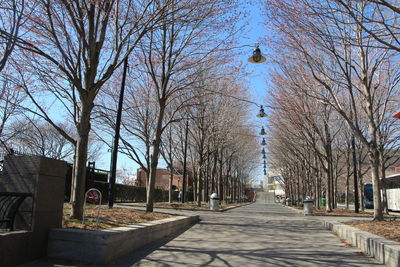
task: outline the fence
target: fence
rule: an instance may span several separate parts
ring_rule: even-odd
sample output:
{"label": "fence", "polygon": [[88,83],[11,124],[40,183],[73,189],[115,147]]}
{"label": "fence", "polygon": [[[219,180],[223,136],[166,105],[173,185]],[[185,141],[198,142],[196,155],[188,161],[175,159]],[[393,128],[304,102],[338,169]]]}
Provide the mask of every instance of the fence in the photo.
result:
{"label": "fence", "polygon": [[[103,203],[108,203],[108,192],[109,184],[107,181],[108,172],[106,171],[87,167],[87,180],[86,178],[85,192],[91,188],[95,188],[99,190],[102,194],[103,198],[102,197]],[[115,202],[146,202],[146,188],[144,187],[133,186],[120,184],[115,184]],[[70,201],[71,186],[72,176],[72,163],[68,167],[68,168],[65,186],[65,203]],[[167,202],[169,199],[169,190],[155,189],[154,194],[154,202]],[[177,201],[179,192],[173,190],[172,195],[172,201]],[[188,196],[188,201],[193,201],[193,195],[190,191],[187,196]]]}

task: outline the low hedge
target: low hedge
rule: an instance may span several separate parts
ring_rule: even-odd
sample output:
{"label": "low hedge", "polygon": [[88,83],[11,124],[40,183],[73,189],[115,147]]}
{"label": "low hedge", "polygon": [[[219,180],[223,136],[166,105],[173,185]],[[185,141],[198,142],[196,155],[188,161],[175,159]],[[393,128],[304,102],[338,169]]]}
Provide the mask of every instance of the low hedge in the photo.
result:
{"label": "low hedge", "polygon": [[[146,202],[146,188],[120,184],[115,184],[115,202]],[[108,200],[108,191],[109,183],[101,181],[87,180],[85,192],[86,191],[92,188],[98,189],[102,194],[102,202],[107,204]],[[154,202],[167,202],[169,199],[169,190],[155,189],[154,194]],[[65,190],[65,201],[69,203],[70,197],[70,184],[67,184]],[[179,192],[173,190],[172,195],[172,201],[177,201]]]}

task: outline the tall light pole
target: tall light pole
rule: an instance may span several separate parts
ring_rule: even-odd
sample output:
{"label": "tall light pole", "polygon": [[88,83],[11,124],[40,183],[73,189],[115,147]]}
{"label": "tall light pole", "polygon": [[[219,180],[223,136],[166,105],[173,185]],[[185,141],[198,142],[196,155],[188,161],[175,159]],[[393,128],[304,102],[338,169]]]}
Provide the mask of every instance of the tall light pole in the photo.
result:
{"label": "tall light pole", "polygon": [[118,151],[118,147],[120,135],[120,128],[122,111],[124,92],[125,88],[126,76],[128,65],[128,58],[126,58],[124,62],[123,73],[119,98],[117,113],[115,129],[115,133],[113,143],[111,159],[110,174],[108,193],[108,204],[109,208],[113,208],[115,197],[115,191],[116,171]]}
{"label": "tall light pole", "polygon": [[185,133],[184,150],[184,154],[183,171],[183,175],[182,192],[182,198],[181,200],[183,204],[185,202],[186,192],[186,171],[187,173],[186,169],[187,159],[186,161],[187,155],[187,147],[188,139],[187,141],[188,135],[189,126],[189,122],[187,119],[186,124]]}

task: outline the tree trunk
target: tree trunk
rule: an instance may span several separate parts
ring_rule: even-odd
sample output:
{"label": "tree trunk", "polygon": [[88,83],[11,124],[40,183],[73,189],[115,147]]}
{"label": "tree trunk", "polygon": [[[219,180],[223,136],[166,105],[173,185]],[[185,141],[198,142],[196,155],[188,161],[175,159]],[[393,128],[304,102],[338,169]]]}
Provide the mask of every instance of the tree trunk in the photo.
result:
{"label": "tree trunk", "polygon": [[374,209],[374,213],[373,220],[376,221],[382,221],[383,219],[382,207],[381,202],[380,186],[379,175],[379,154],[377,149],[372,145],[368,153],[371,167],[372,180],[373,186],[373,191]]}
{"label": "tree trunk", "polygon": [[222,162],[223,155],[223,151],[221,148],[219,163],[220,165],[219,174],[217,188],[219,197],[222,197],[223,189],[223,184],[222,186],[223,180],[223,160]]}
{"label": "tree trunk", "polygon": [[203,175],[202,168],[202,162],[200,162],[199,165],[198,173],[197,186],[197,197],[196,202],[197,200],[197,206],[200,207],[201,207],[201,200],[202,180],[202,173]]}
{"label": "tree trunk", "polygon": [[387,215],[389,215],[387,200],[387,194],[385,184],[386,175],[385,170],[384,151],[385,150],[381,149],[379,150],[380,162],[380,175],[381,177],[380,184],[381,182],[380,187],[382,192],[382,196],[383,212]]}
{"label": "tree trunk", "polygon": [[[358,171],[359,187],[359,196],[360,210],[363,211],[364,211],[365,208],[363,194],[364,196],[364,189],[363,180],[363,176],[361,175],[361,171],[360,169],[356,170]],[[361,166],[360,162],[359,165],[360,166]]]}
{"label": "tree trunk", "polygon": [[211,192],[209,193],[216,193],[217,191],[216,187],[217,175],[218,156],[218,151],[215,151],[214,154],[213,166],[212,173],[211,188]]}
{"label": "tree trunk", "polygon": [[83,208],[85,199],[84,199],[86,180],[86,168],[87,156],[89,137],[90,127],[91,129],[90,120],[90,116],[93,105],[86,103],[82,103],[82,111],[80,117],[80,121],[78,130],[78,134],[75,159],[73,171],[74,171],[72,179],[71,192],[72,207],[71,214],[72,218],[83,220]]}
{"label": "tree trunk", "polygon": [[146,212],[153,212],[154,200],[154,192],[156,173],[157,168],[158,164],[158,160],[160,151],[160,147],[162,130],[162,126],[164,115],[165,107],[165,103],[161,100],[159,114],[157,119],[157,123],[155,139],[153,142],[153,155],[151,161],[150,176],[148,186],[146,191],[147,195],[146,194],[147,199],[146,206]]}
{"label": "tree trunk", "polygon": [[323,167],[326,179],[326,191],[325,195],[326,201],[326,207],[325,207],[327,212],[332,212],[331,203],[332,199],[331,198],[331,189],[332,191],[331,185],[330,178],[331,180],[329,168],[329,164],[327,160],[325,160],[324,165],[327,165]]}
{"label": "tree trunk", "polygon": [[350,178],[349,173],[348,174],[346,177],[346,184],[345,199],[345,203],[346,209],[349,209],[349,184],[350,180],[349,182]]}
{"label": "tree trunk", "polygon": [[172,195],[173,189],[172,191],[173,183],[173,164],[171,160],[170,165],[170,171],[169,186],[169,203],[172,203]]}

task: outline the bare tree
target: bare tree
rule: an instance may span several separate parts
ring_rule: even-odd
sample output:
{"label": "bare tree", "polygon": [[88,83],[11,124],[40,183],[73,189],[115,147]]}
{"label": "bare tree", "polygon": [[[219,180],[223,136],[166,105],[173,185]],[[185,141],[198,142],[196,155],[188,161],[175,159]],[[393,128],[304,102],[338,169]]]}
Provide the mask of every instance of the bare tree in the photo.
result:
{"label": "bare tree", "polygon": [[[389,66],[393,64],[394,57],[386,50],[381,49],[375,45],[376,41],[371,37],[365,35],[363,28],[349,22],[354,20],[350,17],[344,18],[336,13],[336,9],[328,3],[322,3],[315,1],[301,1],[301,11],[293,15],[293,6],[298,7],[299,3],[294,4],[290,1],[279,1],[279,4],[270,2],[274,7],[274,15],[278,19],[276,24],[288,39],[286,46],[296,53],[291,54],[291,59],[304,64],[305,68],[320,85],[313,88],[309,86],[302,88],[303,91],[335,109],[347,123],[359,139],[368,148],[368,152],[374,187],[374,220],[382,220],[379,179],[378,169],[379,165],[379,157],[377,141],[377,131],[382,120],[382,116],[376,110],[385,110],[392,97],[398,89],[397,84],[398,74],[386,78],[396,82],[382,82],[381,79]],[[359,118],[363,118],[368,126],[367,135],[361,128]],[[361,3],[358,7],[360,11],[365,10],[366,6]],[[275,8],[279,6],[281,10]]]}
{"label": "bare tree", "polygon": [[[210,56],[216,52],[218,47],[224,45],[231,40],[236,18],[227,15],[234,6],[234,1],[229,1],[217,4],[217,3],[199,0],[192,3],[180,2],[172,2],[170,15],[165,15],[160,29],[147,34],[141,41],[142,50],[138,57],[144,62],[141,75],[151,76],[152,86],[158,107],[154,141],[152,145],[153,152],[147,191],[147,211],[153,211],[155,177],[160,153],[161,137],[166,127],[165,116],[166,108],[173,99],[179,95],[188,94],[187,90],[196,86],[195,82],[201,77],[202,67],[213,65],[205,62],[219,58]],[[227,30],[227,34],[222,38],[216,34],[223,29]],[[229,17],[232,23],[228,26],[224,20]]]}
{"label": "bare tree", "polygon": [[[169,2],[160,3],[152,0],[141,2],[127,0],[121,1],[113,0],[91,1],[57,1],[41,0],[35,8],[27,11],[32,13],[25,26],[30,29],[29,33],[18,39],[17,46],[21,48],[21,55],[18,61],[26,68],[19,67],[21,75],[28,70],[40,80],[41,84],[36,83],[32,84],[24,83],[26,92],[31,100],[31,110],[47,121],[72,143],[76,143],[75,157],[72,186],[72,217],[81,219],[83,214],[83,200],[85,180],[88,142],[91,125],[90,121],[95,100],[99,92],[115,71],[135,48],[145,33],[153,29],[159,20],[161,13],[165,12]],[[76,138],[70,136],[55,123],[49,112],[41,107],[37,98],[39,92],[47,91],[63,107],[67,108],[67,113],[71,115],[77,133]]]}
{"label": "bare tree", "polygon": [[[11,55],[15,47],[17,39],[20,34],[20,30],[21,26],[25,20],[26,13],[25,12],[25,0],[1,0],[0,3],[0,74],[6,66],[7,61]],[[34,1],[30,1],[32,2],[28,5],[35,6]]]}
{"label": "bare tree", "polygon": [[23,129],[13,138],[12,142],[14,147],[23,148],[25,152],[36,155],[40,155],[51,158],[62,160],[72,159],[74,152],[74,146],[59,134],[52,126],[48,124],[30,120],[26,120],[14,124],[13,127],[17,129]]}
{"label": "bare tree", "polygon": [[[342,8],[335,9],[339,12],[343,13],[345,18],[346,17],[350,16],[352,19],[351,23],[357,24],[364,32],[373,38],[378,42],[375,46],[400,52],[400,27],[398,27],[400,20],[400,9],[396,1],[377,0],[361,1],[335,0],[330,4],[338,3]],[[363,5],[363,9],[359,7]],[[357,45],[357,41],[353,44]]]}
{"label": "bare tree", "polygon": [[11,122],[16,121],[16,117],[21,114],[22,111],[20,107],[26,97],[23,91],[20,87],[16,86],[12,79],[7,75],[3,74],[0,75],[0,82],[1,86],[0,91],[0,139],[5,143],[12,138],[21,131],[21,129],[8,127],[12,125]]}

